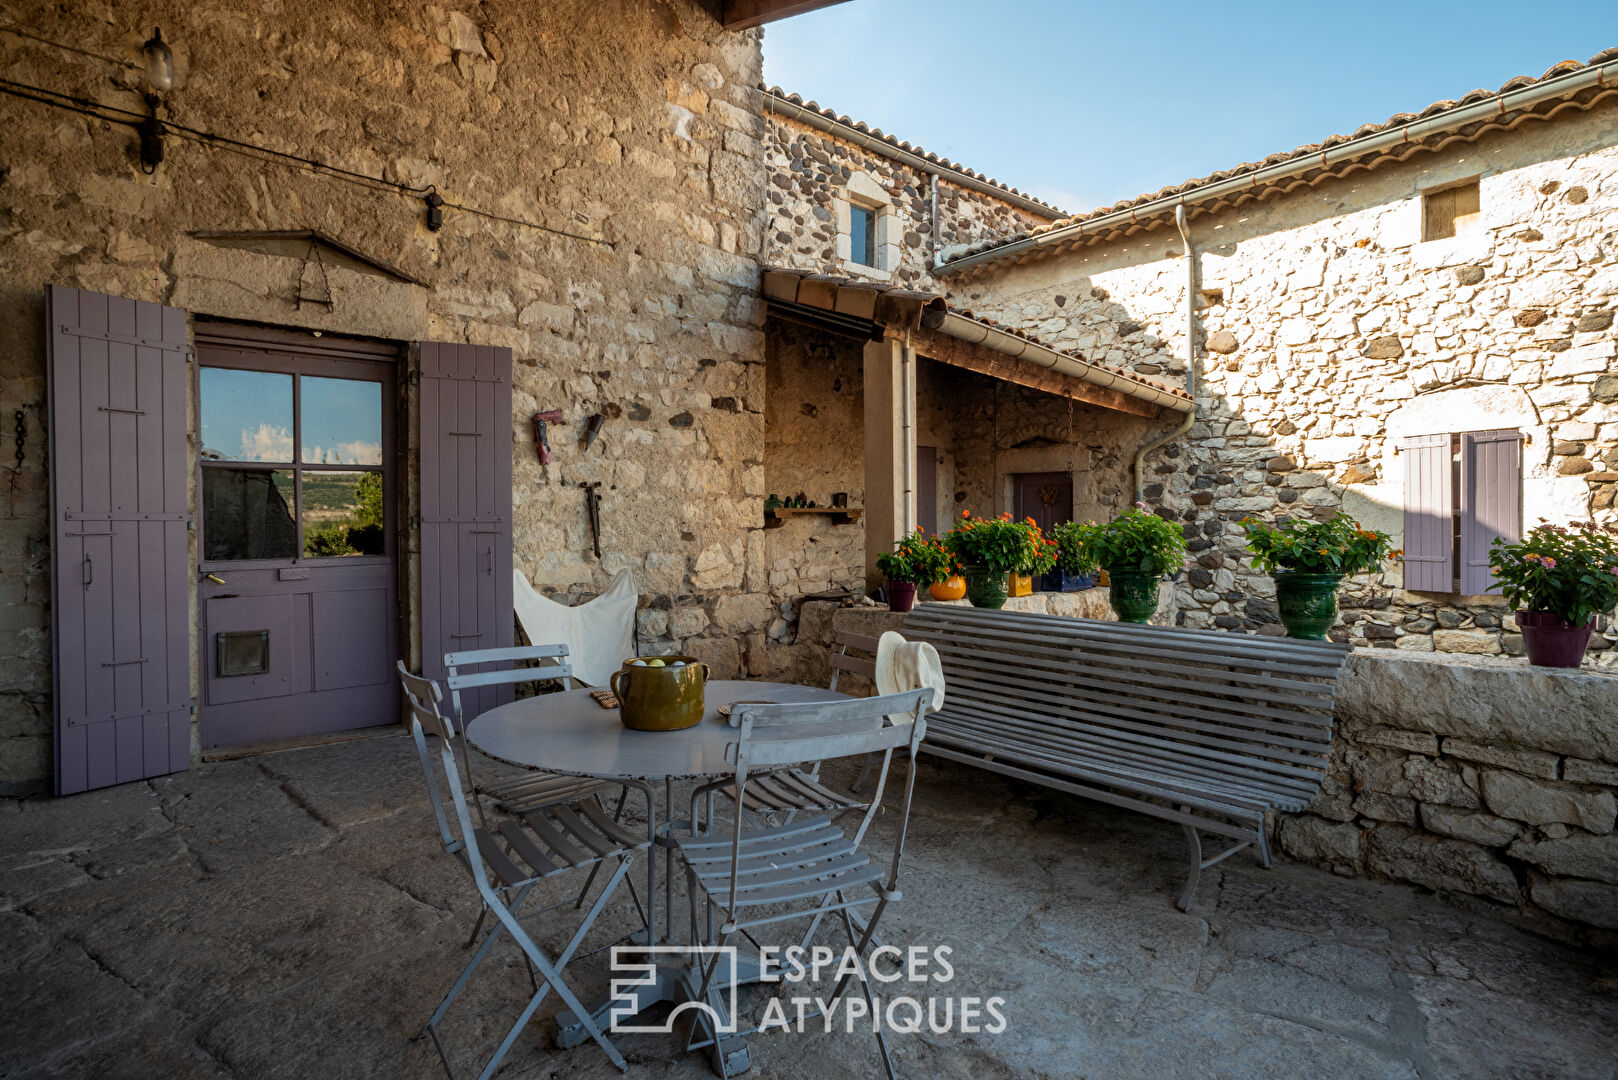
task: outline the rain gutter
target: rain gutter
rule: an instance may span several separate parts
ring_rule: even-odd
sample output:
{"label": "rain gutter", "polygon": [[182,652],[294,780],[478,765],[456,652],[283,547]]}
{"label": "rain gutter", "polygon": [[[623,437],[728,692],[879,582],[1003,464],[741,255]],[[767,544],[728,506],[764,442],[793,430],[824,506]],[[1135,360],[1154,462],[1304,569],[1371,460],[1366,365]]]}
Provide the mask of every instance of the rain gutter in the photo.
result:
{"label": "rain gutter", "polygon": [[953,259],[933,272],[940,276],[1025,254],[1165,214],[1173,208],[1195,206],[1351,160],[1378,150],[1414,143],[1430,135],[1527,108],[1592,87],[1618,87],[1618,59],[1549,78],[1463,106],[1374,133],[1250,172],[1098,217],[1082,220],[1028,238]]}
{"label": "rain gutter", "polygon": [[1143,503],[1145,482],[1144,471],[1146,454],[1184,435],[1195,423],[1196,363],[1196,330],[1197,262],[1184,206],[1175,206],[1175,221],[1183,243],[1186,262],[1186,304],[1185,311],[1187,342],[1186,392],[1192,397],[1191,407],[1174,429],[1142,445],[1134,454],[1133,469],[1136,503]]}
{"label": "rain gutter", "polygon": [[987,195],[1047,219],[1058,220],[1069,215],[1057,208],[917,155],[853,127],[763,90],[768,100],[768,108],[774,113],[822,131],[912,168],[946,180],[955,185]]}

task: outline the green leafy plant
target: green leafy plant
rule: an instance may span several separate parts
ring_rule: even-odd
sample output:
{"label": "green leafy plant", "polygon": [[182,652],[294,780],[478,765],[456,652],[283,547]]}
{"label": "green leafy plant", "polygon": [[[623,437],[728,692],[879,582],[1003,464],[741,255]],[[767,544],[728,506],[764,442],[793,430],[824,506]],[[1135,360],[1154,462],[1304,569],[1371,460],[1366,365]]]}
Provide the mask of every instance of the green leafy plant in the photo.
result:
{"label": "green leafy plant", "polygon": [[1056,541],[1046,538],[1031,517],[1017,522],[1007,513],[994,518],[973,518],[969,511],[963,511],[961,519],[943,539],[944,546],[962,567],[980,567],[992,574],[1042,574],[1056,564]]}
{"label": "green leafy plant", "polygon": [[1612,612],[1618,603],[1618,525],[1599,526],[1593,522],[1574,522],[1571,527],[1543,524],[1530,531],[1520,543],[1511,544],[1496,538],[1489,554],[1490,565],[1508,602],[1520,610],[1552,613],[1574,627],[1584,627],[1595,614]]}
{"label": "green leafy plant", "polygon": [[896,542],[892,552],[878,554],[876,562],[878,571],[889,581],[914,583],[925,586],[943,582],[952,574],[960,572],[955,559],[939,538],[928,537],[923,529],[918,528],[911,534]]}
{"label": "green leafy plant", "polygon": [[1058,565],[1069,574],[1083,574],[1100,570],[1136,570],[1160,576],[1183,569],[1186,551],[1183,527],[1144,510],[1144,504],[1138,504],[1105,524],[1068,522],[1053,529],[1059,551]]}
{"label": "green leafy plant", "polygon": [[1390,534],[1363,528],[1354,518],[1340,512],[1325,522],[1302,522],[1291,519],[1275,526],[1252,517],[1241,520],[1255,567],[1271,573],[1300,573],[1350,575],[1376,569],[1383,561],[1402,557],[1402,551],[1392,551]]}

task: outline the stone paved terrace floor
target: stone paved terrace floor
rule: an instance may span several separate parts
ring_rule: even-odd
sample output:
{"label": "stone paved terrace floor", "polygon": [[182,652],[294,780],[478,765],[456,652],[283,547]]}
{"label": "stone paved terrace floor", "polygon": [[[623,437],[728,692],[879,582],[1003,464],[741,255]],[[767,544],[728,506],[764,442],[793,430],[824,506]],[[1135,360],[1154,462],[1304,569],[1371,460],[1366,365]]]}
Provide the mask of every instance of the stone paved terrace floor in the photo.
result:
{"label": "stone paved terrace floor", "polygon": [[[1404,887],[1344,879],[1294,864],[1265,871],[1242,855],[1209,872],[1190,915],[1172,908],[1183,856],[1179,832],[1164,823],[924,761],[905,897],[884,925],[889,942],[953,946],[954,993],[1005,996],[1006,1034],[895,1036],[898,1066],[904,1078],[1359,1078],[1614,1077],[1618,1050],[1618,961],[1574,951]],[[0,803],[0,1077],[441,1077],[431,1045],[408,1041],[463,961],[459,944],[476,913],[457,871],[436,847],[412,745],[392,737],[203,766],[171,777],[70,798]],[[870,1036],[775,1034],[751,1041],[758,1079],[880,1076]],[[443,1031],[467,1077],[526,995],[523,968],[509,951],[486,967]],[[502,1078],[618,1076],[597,1048],[553,1049],[553,1000],[517,1042]],[[709,1077],[704,1060],[677,1057],[664,1037],[621,1037],[632,1077]],[[570,968],[578,986],[604,986],[604,955]]]}

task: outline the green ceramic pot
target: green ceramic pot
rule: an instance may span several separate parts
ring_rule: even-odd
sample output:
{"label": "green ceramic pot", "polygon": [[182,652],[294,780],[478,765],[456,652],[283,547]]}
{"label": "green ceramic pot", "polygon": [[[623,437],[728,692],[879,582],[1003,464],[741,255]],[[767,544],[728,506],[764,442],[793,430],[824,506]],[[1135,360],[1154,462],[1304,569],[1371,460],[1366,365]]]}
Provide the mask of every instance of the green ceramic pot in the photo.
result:
{"label": "green ceramic pot", "polygon": [[1118,569],[1108,568],[1110,603],[1120,622],[1147,623],[1158,608],[1161,575],[1130,569]]}
{"label": "green ceramic pot", "polygon": [[980,608],[1001,609],[1007,600],[1007,574],[1003,572],[993,572],[982,566],[968,566],[963,568],[963,575],[966,581],[966,596],[972,606]]}
{"label": "green ceramic pot", "polygon": [[1276,573],[1271,575],[1277,590],[1276,601],[1280,616],[1289,637],[1310,640],[1324,640],[1329,629],[1335,623],[1338,611],[1338,591],[1342,576],[1328,573]]}
{"label": "green ceramic pot", "polygon": [[[627,729],[646,731],[667,731],[688,728],[702,722],[705,706],[705,684],[709,677],[709,667],[691,656],[661,656],[665,666],[651,667],[626,661],[621,669],[610,677],[610,686],[620,703],[620,720]],[[679,662],[679,667],[666,666]]]}

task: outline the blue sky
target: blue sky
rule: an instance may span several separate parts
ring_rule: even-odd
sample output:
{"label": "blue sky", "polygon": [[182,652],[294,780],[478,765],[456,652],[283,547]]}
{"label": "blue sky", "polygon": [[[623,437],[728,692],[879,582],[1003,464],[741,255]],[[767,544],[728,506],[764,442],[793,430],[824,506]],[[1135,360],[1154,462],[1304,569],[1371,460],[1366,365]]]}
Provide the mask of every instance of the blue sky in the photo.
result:
{"label": "blue sky", "polygon": [[1618,0],[1445,3],[1412,2],[1191,4],[1091,3],[1030,0],[1013,4],[965,0],[854,0],[768,26],[764,42],[765,80],[1073,211],[1091,209],[1320,139],[1482,87],[1492,90],[1517,74],[1537,75],[1563,59],[1583,60],[1618,43]]}

